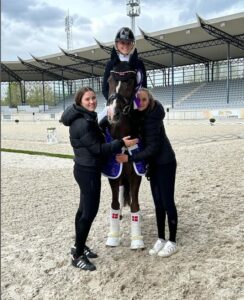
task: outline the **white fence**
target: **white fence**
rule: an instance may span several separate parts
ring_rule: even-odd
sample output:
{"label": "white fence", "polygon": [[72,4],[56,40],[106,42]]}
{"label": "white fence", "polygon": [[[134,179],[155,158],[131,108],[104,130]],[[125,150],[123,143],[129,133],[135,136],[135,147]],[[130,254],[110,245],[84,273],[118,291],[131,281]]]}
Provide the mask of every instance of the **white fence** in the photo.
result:
{"label": "white fence", "polygon": [[[174,120],[194,120],[209,119],[213,117],[217,119],[229,119],[233,118],[244,119],[244,108],[237,109],[235,108],[226,108],[211,110],[179,110],[168,108],[167,107],[165,119]],[[48,121],[52,120],[59,121],[61,117],[62,113],[29,113],[23,112],[19,113],[13,112],[7,112],[1,111],[1,121],[14,121],[18,122],[23,121]]]}
{"label": "white fence", "polygon": [[10,113],[2,112],[1,115],[1,121],[41,121],[60,120],[61,116],[61,113],[34,113],[36,112],[30,113]]}

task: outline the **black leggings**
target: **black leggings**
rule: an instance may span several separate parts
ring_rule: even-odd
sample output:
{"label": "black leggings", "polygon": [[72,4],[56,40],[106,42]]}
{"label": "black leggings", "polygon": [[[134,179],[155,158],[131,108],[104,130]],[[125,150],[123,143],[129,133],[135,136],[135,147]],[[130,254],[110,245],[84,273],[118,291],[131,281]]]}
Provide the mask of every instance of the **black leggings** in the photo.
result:
{"label": "black leggings", "polygon": [[178,219],[177,212],[174,200],[175,179],[176,173],[176,168],[177,164],[175,160],[172,162],[167,164],[163,164],[152,167],[150,179],[150,184],[155,206],[156,216],[158,231],[158,237],[164,239],[165,239],[165,224],[166,214],[167,214],[169,230],[169,241],[176,242],[176,236]]}
{"label": "black leggings", "polygon": [[81,166],[76,164],[74,166],[74,177],[78,184],[80,189],[80,202],[78,210],[76,214],[75,221],[76,241],[75,239],[76,249],[76,253],[77,257],[83,254],[85,244],[93,221],[95,218],[98,211],[100,199],[101,183],[101,172],[98,168]]}

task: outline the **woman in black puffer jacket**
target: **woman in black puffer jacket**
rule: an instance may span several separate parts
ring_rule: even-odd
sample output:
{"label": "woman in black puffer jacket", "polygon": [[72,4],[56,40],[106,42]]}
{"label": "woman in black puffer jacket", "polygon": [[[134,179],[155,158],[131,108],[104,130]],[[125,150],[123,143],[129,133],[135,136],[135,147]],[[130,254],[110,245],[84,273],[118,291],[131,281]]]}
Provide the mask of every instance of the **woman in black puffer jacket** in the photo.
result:
{"label": "woman in black puffer jacket", "polygon": [[114,153],[118,153],[123,146],[131,146],[136,144],[137,139],[131,140],[127,136],[120,140],[115,140],[108,144],[105,142],[104,137],[97,123],[97,114],[95,111],[97,104],[95,92],[92,88],[84,87],[78,91],[75,97],[75,103],[67,108],[62,115],[61,120],[64,125],[69,126],[70,140],[74,153],[74,176],[80,188],[80,204],[76,214],[75,223],[76,239],[75,246],[71,248],[72,255],[72,265],[79,268],[92,271],[96,269],[93,263],[90,262],[88,258],[94,258],[98,256],[88,248],[85,244],[93,221],[98,211],[100,199],[101,181],[101,169],[104,157],[108,156]]}
{"label": "woman in black puffer jacket", "polygon": [[[165,115],[164,109],[160,102],[154,100],[148,89],[141,88],[138,93],[140,101],[140,106],[135,114],[140,115],[141,121],[141,136],[144,149],[140,152],[133,153],[129,156],[122,154],[118,154],[116,157],[118,162],[123,162],[132,161],[137,162],[142,160],[146,160],[149,166],[150,174],[150,184],[155,206],[156,216],[158,231],[158,239],[152,248],[149,252],[150,255],[158,255],[164,257],[170,256],[177,251],[176,238],[177,227],[178,219],[177,212],[174,200],[174,196],[176,169],[177,164],[176,162],[175,153],[166,134],[163,122]],[[166,213],[167,215],[169,230],[169,240],[165,241],[165,229]]]}

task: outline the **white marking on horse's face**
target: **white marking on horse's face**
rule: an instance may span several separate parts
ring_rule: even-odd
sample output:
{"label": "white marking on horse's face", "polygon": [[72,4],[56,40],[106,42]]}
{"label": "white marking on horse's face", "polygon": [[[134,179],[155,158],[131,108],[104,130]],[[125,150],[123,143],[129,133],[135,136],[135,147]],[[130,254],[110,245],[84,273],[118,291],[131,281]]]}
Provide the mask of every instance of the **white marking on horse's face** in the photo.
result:
{"label": "white marking on horse's face", "polygon": [[113,110],[115,110],[116,104],[117,99],[114,99],[112,104]]}
{"label": "white marking on horse's face", "polygon": [[114,99],[112,103],[112,105],[111,103],[108,107],[107,113],[108,119],[109,121],[113,121],[114,113],[116,105],[116,99]]}
{"label": "white marking on horse's face", "polygon": [[119,91],[119,90],[121,86],[121,81],[119,81],[117,86],[116,87],[116,92],[118,95]]}

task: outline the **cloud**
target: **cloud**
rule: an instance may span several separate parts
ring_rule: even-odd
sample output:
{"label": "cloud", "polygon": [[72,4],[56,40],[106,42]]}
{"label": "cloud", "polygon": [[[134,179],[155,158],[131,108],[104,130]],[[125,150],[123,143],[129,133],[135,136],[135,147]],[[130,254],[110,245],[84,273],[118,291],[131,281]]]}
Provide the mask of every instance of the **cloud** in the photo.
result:
{"label": "cloud", "polygon": [[181,12],[180,16],[180,20],[184,23],[191,20],[194,21],[197,19],[195,17],[196,13],[205,18],[208,19],[236,13],[240,12],[244,10],[244,4],[242,0],[237,1],[223,0],[217,0],[213,1],[207,0],[189,0],[187,4],[188,5],[184,5],[185,10]]}
{"label": "cloud", "polygon": [[[17,56],[23,57],[25,59],[30,58],[29,52],[37,56],[42,56],[59,52],[58,45],[66,49],[66,37],[64,21],[67,13],[65,10],[56,6],[52,6],[45,2],[25,0],[21,1],[3,0],[2,7],[2,60],[16,60]],[[86,34],[91,31],[91,20],[87,17],[74,14],[73,18],[75,25],[75,32],[80,30],[82,28]]]}
{"label": "cloud", "polygon": [[[29,53],[38,56],[43,56],[60,52],[58,46],[66,48],[66,35],[64,23],[68,11],[73,20],[72,32],[74,49],[88,46],[95,45],[94,37],[102,42],[109,42],[113,41],[118,29],[123,26],[131,26],[131,20],[126,14],[126,1],[110,0],[95,0],[91,1],[79,0],[23,0],[19,1],[13,0],[2,0],[2,60],[16,60],[18,55],[24,59],[30,58]],[[244,4],[243,0],[239,0],[235,1],[231,0],[184,0],[184,5],[181,0],[162,1],[160,0],[141,0],[141,15],[136,18],[136,35],[140,34],[138,26],[147,32],[151,32],[176,27],[185,24],[196,22],[196,12],[204,18],[208,19],[238,12],[244,11]]]}
{"label": "cloud", "polygon": [[9,18],[13,22],[20,23],[35,27],[35,26],[40,27],[56,26],[54,27],[60,26],[60,25],[65,15],[65,11],[59,8],[60,7],[51,6],[45,2],[40,3],[36,0],[36,1],[25,0],[23,1],[3,0],[2,6],[3,12],[3,18]]}

